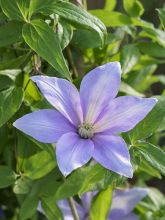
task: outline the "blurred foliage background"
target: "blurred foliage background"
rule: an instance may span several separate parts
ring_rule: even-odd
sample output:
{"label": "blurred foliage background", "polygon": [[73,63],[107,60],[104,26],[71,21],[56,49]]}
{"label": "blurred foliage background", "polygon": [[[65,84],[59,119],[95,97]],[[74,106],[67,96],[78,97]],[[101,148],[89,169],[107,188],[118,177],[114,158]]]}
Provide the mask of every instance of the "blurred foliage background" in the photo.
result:
{"label": "blurred foliage background", "polygon": [[[60,210],[53,201],[71,196],[79,195],[90,190],[101,190],[111,185],[120,186],[147,186],[152,187],[148,198],[136,208],[136,212],[140,214],[142,220],[165,220],[165,180],[163,176],[165,172],[165,159],[164,155],[165,139],[165,11],[165,2],[161,0],[143,0],[139,1],[125,0],[90,0],[86,1],[74,0],[71,5],[66,1],[60,1],[39,0],[0,0],[0,21],[0,189],[0,207],[4,212],[0,219],[6,220],[45,219],[42,215],[36,212],[38,201],[41,200],[48,219],[62,219]],[[53,108],[43,97],[35,85],[30,80],[30,76],[37,74],[62,77],[73,80],[74,84],[78,87],[85,73],[97,66],[112,61],[120,61],[122,66],[122,82],[119,95],[131,95],[143,97],[158,96],[159,101],[157,106],[148,117],[130,132],[122,134],[130,147],[130,151],[135,173],[133,180],[128,180],[108,171],[97,164],[91,167],[86,166],[73,172],[64,183],[63,178],[56,165],[54,150],[54,145],[40,143],[30,138],[13,128],[12,123],[18,118],[29,112],[43,108]],[[96,20],[92,15],[96,16],[100,20]],[[28,2],[33,2],[30,7]]]}

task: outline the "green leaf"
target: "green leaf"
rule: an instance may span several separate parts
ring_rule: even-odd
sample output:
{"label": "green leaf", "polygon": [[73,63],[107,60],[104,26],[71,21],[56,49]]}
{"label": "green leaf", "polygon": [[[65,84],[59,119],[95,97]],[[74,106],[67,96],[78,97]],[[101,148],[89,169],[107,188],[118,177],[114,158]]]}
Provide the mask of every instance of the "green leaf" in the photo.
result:
{"label": "green leaf", "polygon": [[157,132],[165,131],[165,116],[164,118],[161,122],[157,130]]}
{"label": "green leaf", "polygon": [[139,0],[123,0],[123,3],[125,11],[131,16],[136,17],[140,16],[144,13],[144,9],[143,6]]}
{"label": "green leaf", "polygon": [[165,48],[164,48],[157,43],[153,42],[140,42],[142,43],[138,43],[138,47],[144,54],[148,54],[150,56],[156,57],[165,58]]}
{"label": "green leaf", "polygon": [[0,87],[0,127],[10,119],[17,111],[20,107],[22,103],[23,99],[23,89],[20,87],[18,87],[12,86],[2,91]]}
{"label": "green leaf", "polygon": [[35,0],[31,3],[30,10],[30,14],[39,12],[44,14],[49,15],[53,13],[57,14],[73,25],[80,28],[90,29],[95,30],[99,35],[103,46],[104,43],[106,31],[106,29],[103,23],[98,19],[90,14],[82,8],[79,7],[71,3],[62,1],[58,1],[54,0],[52,1],[48,0],[41,4],[40,0]]}
{"label": "green leaf", "polygon": [[23,37],[25,41],[34,51],[38,53],[38,55],[42,57],[65,77],[69,79],[70,79],[70,74],[64,57],[57,37],[56,35],[50,27],[43,21],[37,20],[33,20],[32,22],[23,26]]}
{"label": "green leaf", "polygon": [[159,171],[151,166],[144,158],[145,157],[143,157],[140,163],[140,166],[138,168],[144,172],[150,175],[151,176],[161,179],[161,175]]}
{"label": "green leaf", "polygon": [[8,69],[7,70],[11,69],[15,69],[20,68],[21,65],[26,61],[29,56],[29,54],[25,54],[25,55],[20,56],[16,58],[12,59],[2,62],[0,62],[0,70],[4,70]]}
{"label": "green leaf", "polygon": [[[32,179],[38,179],[46,175],[54,169],[56,165],[55,157],[53,157],[48,153],[46,151],[42,151],[24,160],[24,164],[23,167],[24,171],[24,175]],[[36,162],[37,160],[37,164]]]}
{"label": "green leaf", "polygon": [[144,97],[144,95],[143,94],[138,92],[132,87],[124,82],[121,82],[120,88],[119,91],[122,92],[123,92],[129,95],[140,97]]}
{"label": "green leaf", "polygon": [[122,70],[124,74],[128,73],[137,63],[139,61],[140,55],[139,49],[133,44],[129,44],[129,45],[124,46],[121,51],[121,58],[120,58],[121,60]]}
{"label": "green leaf", "polygon": [[153,167],[163,174],[164,176],[165,174],[165,152],[158,147],[157,147],[150,143],[140,143],[136,145],[133,147],[137,147],[136,148],[147,162]]}
{"label": "green leaf", "polygon": [[[7,69],[5,70],[0,71],[0,76],[2,80],[3,76],[4,78],[5,76],[7,81],[10,80],[11,83],[10,84],[11,87],[14,83],[15,82],[17,81],[17,77],[18,79],[21,73],[21,70],[19,69],[13,69],[11,70]],[[9,87],[8,84],[3,87],[3,85],[1,88],[1,83],[0,86],[0,90],[2,90],[2,88],[8,88]],[[8,80],[7,79],[8,77]]]}
{"label": "green leaf", "polygon": [[73,30],[72,26],[64,21],[60,21],[58,24],[57,32],[58,40],[59,38],[61,48],[63,49],[68,45],[72,38],[73,34]]}
{"label": "green leaf", "polygon": [[10,21],[10,22],[0,27],[0,47],[8,46],[9,45],[17,42],[21,40],[22,38],[22,23],[20,22],[14,21]]}
{"label": "green leaf", "polygon": [[64,183],[62,184],[61,185],[58,189],[56,193],[56,199],[58,200],[70,197],[71,196],[78,194],[79,190],[80,190],[84,180],[86,176],[87,171],[91,168],[82,168],[78,170],[80,171],[78,172],[76,172],[76,171],[66,179]]}
{"label": "green leaf", "polygon": [[4,188],[14,184],[15,180],[16,179],[15,174],[12,169],[7,166],[1,165],[0,166],[0,188]]}
{"label": "green leaf", "polygon": [[138,70],[132,71],[130,72],[127,78],[127,83],[133,88],[140,92],[143,92],[148,89],[153,82],[152,80],[152,76],[155,71],[156,71],[157,67],[158,66],[154,64],[152,65],[147,65],[139,66],[139,68],[138,69],[139,62],[134,69],[138,68],[136,69]]}
{"label": "green leaf", "polygon": [[36,13],[43,12],[43,13],[47,12],[48,15],[49,13],[52,14],[52,12],[51,11],[54,6],[54,4],[58,1],[56,0],[33,0],[30,2],[29,15],[31,16]]}
{"label": "green leaf", "polygon": [[112,196],[113,192],[112,187],[110,187],[108,188],[104,190],[103,190],[96,195],[93,201],[91,206],[90,213],[92,220],[96,220],[100,219],[102,220],[106,220],[108,216],[112,201]]}
{"label": "green leaf", "polygon": [[21,220],[25,220],[31,218],[35,213],[38,206],[39,199],[38,198],[36,195],[31,195],[30,193],[30,195],[26,197],[26,198],[23,202],[21,206],[20,213],[20,218]]}
{"label": "green leaf", "polygon": [[99,48],[100,42],[99,40],[99,36],[95,34],[95,32],[90,30],[86,30],[78,29],[76,30],[75,30],[73,35],[72,44],[73,44],[77,47],[78,47],[83,50],[89,48]]}
{"label": "green leaf", "polygon": [[100,185],[100,180],[104,179],[105,181],[106,177],[107,173],[108,175],[108,171],[103,167],[98,164],[97,164],[92,167],[91,168],[87,173],[87,175],[86,175],[79,191],[79,194],[82,194],[86,192],[94,189],[96,185]]}
{"label": "green leaf", "polygon": [[25,194],[29,193],[32,185],[32,181],[28,178],[24,176],[21,176],[20,178],[16,180],[13,190],[15,194]]}
{"label": "green leaf", "polygon": [[87,167],[83,167],[77,170],[65,180],[65,181],[58,189],[56,193],[56,198],[57,200],[66,198],[78,194],[80,195],[88,191],[102,189],[104,189],[111,185],[116,184],[122,180],[122,177],[112,172],[111,172],[100,165],[99,164],[95,164],[95,165]]}
{"label": "green leaf", "polygon": [[28,11],[30,0],[0,0],[1,7],[6,16],[7,16],[12,19],[15,20],[23,20],[27,21]]}
{"label": "green leaf", "polygon": [[158,101],[156,105],[150,113],[137,125],[136,125],[134,129],[129,132],[128,133],[133,143],[134,142],[138,140],[143,139],[144,139],[152,135],[153,132],[158,128],[160,123],[165,116],[165,97],[161,96],[163,97],[155,97],[159,100]]}
{"label": "green leaf", "polygon": [[158,189],[154,188],[149,188],[149,190],[148,195],[153,202],[157,209],[162,209],[165,205],[165,198],[163,193],[161,193]]}
{"label": "green leaf", "polygon": [[139,61],[133,69],[135,70],[139,70],[145,66],[158,64],[162,64],[165,63],[165,60],[163,59],[158,59],[151,57],[147,55],[141,55],[140,59]]}
{"label": "green leaf", "polygon": [[96,16],[104,23],[106,27],[116,27],[126,25],[131,25],[133,23],[132,19],[128,16],[119,12],[110,12],[107,10],[98,9],[94,10],[90,10],[90,12],[91,14]]}
{"label": "green leaf", "polygon": [[107,0],[105,1],[104,10],[113,11],[115,9],[117,2],[116,0]]}
{"label": "green leaf", "polygon": [[41,101],[42,97],[41,94],[36,86],[32,80],[31,81],[28,73],[24,73],[23,88],[24,86],[25,92],[25,99],[28,103],[32,105],[36,103],[37,102]]}
{"label": "green leaf", "polygon": [[13,82],[12,79],[5,75],[1,75],[0,73],[0,92],[7,89],[11,86],[13,86]]}
{"label": "green leaf", "polygon": [[50,154],[50,155],[53,159],[55,155],[55,152],[53,144],[50,144],[42,143],[29,136],[26,135],[26,138],[28,138],[30,142],[34,143],[36,146]]}
{"label": "green leaf", "polygon": [[159,29],[157,29],[153,27],[143,27],[143,31],[141,32],[139,36],[142,37],[146,37],[150,38],[154,41],[155,41],[164,47],[165,47],[165,32]]}
{"label": "green leaf", "polygon": [[159,17],[163,27],[164,27],[165,30],[165,9],[161,8],[163,9],[155,9],[158,11]]}

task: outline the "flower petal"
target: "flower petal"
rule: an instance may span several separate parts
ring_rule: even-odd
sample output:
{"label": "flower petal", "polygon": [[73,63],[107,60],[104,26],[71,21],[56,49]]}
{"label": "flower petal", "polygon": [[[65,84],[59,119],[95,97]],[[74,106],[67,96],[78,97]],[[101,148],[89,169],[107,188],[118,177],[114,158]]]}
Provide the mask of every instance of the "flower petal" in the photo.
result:
{"label": "flower petal", "polygon": [[128,215],[128,214],[132,212],[132,211],[139,202],[147,195],[148,191],[147,189],[143,188],[138,188],[139,187],[130,189],[122,190],[115,190],[113,196],[112,204],[110,214],[110,219],[116,219],[121,218]]}
{"label": "flower petal", "polygon": [[84,194],[81,196],[81,200],[84,210],[85,215],[87,216],[89,214],[90,210],[91,203],[94,197],[99,192],[95,191],[88,191],[88,192]]}
{"label": "flower petal", "polygon": [[153,98],[139,98],[131,96],[125,96],[123,97],[119,97],[111,101],[110,105],[109,103],[109,108],[107,108],[100,118],[95,124],[94,126],[95,132],[103,132],[107,131],[111,133],[121,132],[125,132],[130,130],[143,119],[144,119],[146,115],[150,112],[155,105],[157,101],[157,99]]}
{"label": "flower petal", "polygon": [[83,112],[84,116],[84,120],[89,123],[94,123],[94,122],[112,98],[114,98],[117,94],[120,85],[121,75],[121,70],[120,63],[118,62],[112,62],[98,67],[88,73],[84,78],[81,83],[80,90],[80,95]]}
{"label": "flower petal", "polygon": [[132,213],[131,213],[126,216],[119,218],[108,218],[108,220],[139,220],[139,218],[136,214]]}
{"label": "flower petal", "polygon": [[61,210],[63,214],[64,220],[73,220],[73,216],[72,211],[70,207],[69,202],[66,200],[60,200],[59,202],[58,200],[58,205]]}
{"label": "flower petal", "polygon": [[[58,200],[58,205],[62,212],[64,217],[64,220],[73,220],[73,216],[72,211],[69,204],[68,200],[60,200],[59,202]],[[83,219],[85,220],[85,216],[84,218],[85,214],[83,209],[75,200],[74,203],[76,207],[76,208],[79,218],[83,220]]]}
{"label": "flower petal", "polygon": [[82,121],[82,116],[83,118],[82,111],[80,101],[80,99],[78,91],[75,86],[68,81],[67,80],[54,77],[42,76],[33,76],[32,79],[37,85],[47,100],[71,122],[76,125],[79,125]]}
{"label": "flower petal", "polygon": [[41,110],[34,112],[28,114],[22,117],[15,121],[13,125],[18,129],[27,134],[31,136],[41,142],[48,143],[53,143],[57,141],[63,134],[70,132],[75,131],[75,127],[61,114],[55,110],[45,109],[46,110]]}
{"label": "flower petal", "polygon": [[65,134],[61,137],[57,143],[56,148],[56,153],[57,161],[59,168],[63,174],[65,176],[67,176],[69,174],[75,169],[82,166],[89,161],[93,152],[94,147],[93,142],[89,139],[81,139],[78,135],[78,134],[71,132],[72,133]]}
{"label": "flower petal", "polygon": [[123,139],[121,137],[108,135],[101,134],[97,134],[94,138],[93,140],[95,148],[94,149],[93,158],[103,166],[121,175],[132,178],[133,174],[133,171],[132,166],[130,162],[130,157],[129,152],[127,148],[127,146]]}

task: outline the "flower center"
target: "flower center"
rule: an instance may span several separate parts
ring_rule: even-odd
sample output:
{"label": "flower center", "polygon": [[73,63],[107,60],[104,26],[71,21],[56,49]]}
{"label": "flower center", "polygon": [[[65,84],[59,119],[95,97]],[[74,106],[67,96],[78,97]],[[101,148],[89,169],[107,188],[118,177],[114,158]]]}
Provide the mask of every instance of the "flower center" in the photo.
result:
{"label": "flower center", "polygon": [[86,123],[82,123],[84,124],[79,125],[78,130],[78,134],[79,132],[80,137],[85,139],[92,138],[94,135],[94,131],[92,125]]}

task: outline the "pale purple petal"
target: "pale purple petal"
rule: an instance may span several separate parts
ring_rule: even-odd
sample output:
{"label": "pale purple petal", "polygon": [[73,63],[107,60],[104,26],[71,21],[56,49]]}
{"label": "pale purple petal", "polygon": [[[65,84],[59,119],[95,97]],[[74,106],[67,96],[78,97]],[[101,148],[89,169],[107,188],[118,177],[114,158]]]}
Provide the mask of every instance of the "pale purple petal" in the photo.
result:
{"label": "pale purple petal", "polygon": [[41,204],[41,202],[40,200],[38,204],[37,211],[38,211],[43,214],[44,214],[44,211]]}
{"label": "pale purple petal", "polygon": [[139,218],[136,214],[132,213],[131,213],[126,216],[119,218],[108,218],[108,220],[139,220]]}
{"label": "pale purple petal", "polygon": [[153,98],[139,98],[131,96],[122,96],[124,97],[119,97],[112,100],[108,107],[104,112],[97,122],[95,123],[94,128],[96,133],[99,132],[105,132],[107,131],[112,134],[112,133],[121,132],[125,132],[130,130],[143,119],[144,119],[146,115],[150,112],[155,105],[157,101],[157,99]]}
{"label": "pale purple petal", "polygon": [[67,133],[69,134],[64,134],[59,140],[57,143],[56,148],[56,155],[57,161],[59,168],[63,174],[65,176],[69,174],[74,170],[82,166],[89,161],[92,155],[94,147],[93,142],[89,139],[81,139],[78,134],[74,133]]}
{"label": "pale purple petal", "polygon": [[[64,217],[64,220],[74,220],[73,216],[68,200],[64,199],[66,200],[62,200],[58,201],[58,205],[62,212]],[[83,208],[75,201],[74,202],[74,203],[76,207],[76,209],[80,219],[83,220],[83,219],[85,220],[84,216],[85,216]]]}
{"label": "pale purple petal", "polygon": [[91,203],[93,198],[97,193],[97,191],[90,191],[92,192],[88,192],[81,196],[82,206],[83,204],[84,212],[86,213],[86,217],[89,213],[89,211]]}
{"label": "pale purple petal", "polygon": [[82,121],[83,118],[79,95],[78,91],[75,86],[68,81],[67,80],[54,77],[42,76],[33,76],[32,79],[37,85],[47,100],[71,122],[75,125],[79,125]]}
{"label": "pale purple petal", "polygon": [[84,118],[85,121],[89,123],[94,123],[97,118],[101,113],[106,106],[110,101],[112,99],[117,95],[118,90],[120,86],[121,76],[121,70],[120,63],[118,62],[112,62],[98,67],[89,72],[83,79],[81,83],[80,90],[80,95],[83,112]]}
{"label": "pale purple petal", "polygon": [[30,113],[22,117],[15,121],[13,125],[18,129],[25,133],[26,134],[31,136],[41,142],[48,143],[53,143],[57,141],[63,134],[74,131],[76,130],[74,126],[61,114],[55,110],[45,109],[46,110],[41,110]]}
{"label": "pale purple petal", "polygon": [[132,211],[139,202],[147,195],[148,191],[147,189],[143,188],[138,188],[139,187],[130,189],[122,190],[115,190],[113,196],[112,204],[110,214],[110,219],[116,219],[121,218],[128,215],[128,214],[132,212]]}
{"label": "pale purple petal", "polygon": [[93,158],[103,166],[119,174],[127,177],[132,178],[133,174],[133,171],[132,166],[130,162],[130,157],[129,152],[127,146],[125,142],[121,137],[108,135],[101,134],[97,134],[94,138],[93,140],[95,148],[94,149]]}
{"label": "pale purple petal", "polygon": [[58,201],[58,205],[62,212],[64,217],[64,220],[74,220],[73,217],[73,215],[71,209],[69,205],[69,202],[66,200],[60,200],[62,201]]}

